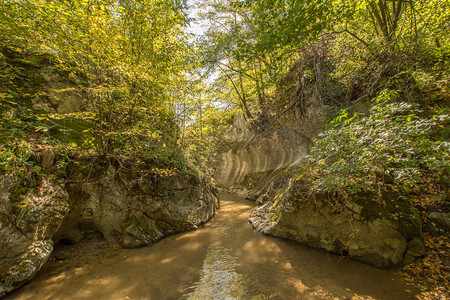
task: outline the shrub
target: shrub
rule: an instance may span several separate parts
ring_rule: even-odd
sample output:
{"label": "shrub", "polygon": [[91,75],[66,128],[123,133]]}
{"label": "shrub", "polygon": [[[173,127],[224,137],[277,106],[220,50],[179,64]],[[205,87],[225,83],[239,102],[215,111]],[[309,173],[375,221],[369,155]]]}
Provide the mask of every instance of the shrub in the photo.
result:
{"label": "shrub", "polygon": [[430,118],[421,118],[421,111],[417,105],[404,102],[394,102],[390,101],[397,92],[389,91],[384,91],[377,99],[368,116],[360,114],[349,115],[348,110],[341,110],[335,118],[329,122],[326,130],[317,137],[316,144],[311,153],[310,162],[316,169],[312,189],[317,192],[340,192],[353,194],[361,192],[380,193],[381,191],[398,190],[408,192],[421,180],[423,173],[431,171],[436,174],[448,174],[449,168],[449,158],[450,142],[440,139],[445,128],[442,124],[449,121],[449,115],[441,115]]}

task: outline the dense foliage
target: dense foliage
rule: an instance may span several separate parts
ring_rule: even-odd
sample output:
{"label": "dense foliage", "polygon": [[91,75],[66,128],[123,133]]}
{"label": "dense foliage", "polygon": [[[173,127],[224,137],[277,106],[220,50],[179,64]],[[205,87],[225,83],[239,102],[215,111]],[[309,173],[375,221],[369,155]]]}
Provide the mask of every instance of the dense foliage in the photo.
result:
{"label": "dense foliage", "polygon": [[[168,166],[182,166],[184,158],[178,145],[178,128],[175,104],[179,99],[173,97],[178,86],[183,86],[187,77],[182,73],[195,66],[195,62],[188,58],[192,53],[183,30],[188,22],[185,12],[185,3],[177,1],[24,1],[18,5],[17,1],[2,1],[0,9],[0,32],[2,73],[0,91],[2,106],[2,170],[26,174],[39,159],[31,154],[49,145],[64,152],[64,156],[83,152],[99,155],[112,155],[144,159]],[[51,93],[60,93],[63,98],[67,92],[77,92],[83,100],[81,106],[74,105],[64,112],[52,107]],[[66,83],[66,88],[47,86],[48,79]]]}
{"label": "dense foliage", "polygon": [[[449,45],[449,27],[450,11],[448,1],[407,2],[403,1],[302,1],[268,0],[258,1],[249,0],[245,1],[207,1],[204,5],[204,16],[210,25],[201,45],[204,56],[204,65],[220,70],[218,83],[228,88],[224,93],[234,93],[235,102],[245,113],[248,118],[253,118],[260,112],[267,113],[287,103],[273,103],[275,89],[289,69],[303,56],[304,51],[314,43],[326,49],[327,60],[335,69],[329,76],[341,85],[341,89],[348,94],[355,92],[351,100],[363,98],[373,98],[382,90],[386,79],[427,67],[427,75],[446,78],[442,71],[448,69]],[[310,75],[305,79],[315,81],[317,87],[323,81],[319,74],[322,70],[319,57],[313,58],[317,60]],[[334,99],[344,103],[346,98]]]}
{"label": "dense foliage", "polygon": [[313,190],[320,191],[353,194],[360,192],[378,193],[396,189],[400,189],[406,193],[411,192],[422,178],[424,171],[440,174],[448,174],[450,165],[449,157],[450,145],[441,129],[449,122],[449,115],[437,115],[432,118],[419,118],[421,112],[416,105],[403,102],[390,102],[385,100],[388,95],[383,95],[371,109],[367,117],[361,114],[350,116],[348,112],[343,109],[329,124],[329,128],[317,136],[317,142],[311,154],[311,158],[320,170],[320,176],[316,179]]}

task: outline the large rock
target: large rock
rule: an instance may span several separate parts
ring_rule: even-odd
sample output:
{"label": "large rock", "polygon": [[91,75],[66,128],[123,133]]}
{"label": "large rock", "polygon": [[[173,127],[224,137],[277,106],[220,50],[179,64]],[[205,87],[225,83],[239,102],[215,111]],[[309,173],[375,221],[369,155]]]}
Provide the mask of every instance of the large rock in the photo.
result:
{"label": "large rock", "polygon": [[194,229],[211,218],[219,204],[214,190],[207,181],[196,176],[183,173],[165,176],[149,176],[133,178],[119,172],[113,167],[109,167],[99,180],[91,182],[77,183],[68,186],[70,197],[70,212],[54,237],[56,241],[62,240],[76,242],[90,231],[100,232],[107,240],[118,243],[124,247],[133,248],[151,244],[167,235]]}
{"label": "large rock", "polygon": [[12,176],[0,176],[0,297],[30,281],[48,259],[53,249],[52,236],[58,229],[68,209],[68,195],[61,185],[44,180],[35,188],[13,189],[19,185]]}
{"label": "large rock", "polygon": [[436,212],[431,212],[430,214],[429,212],[428,219],[432,222],[433,222],[438,229],[444,230],[450,233],[450,213]]}
{"label": "large rock", "polygon": [[91,181],[82,176],[73,183],[63,186],[43,180],[38,187],[25,187],[17,188],[17,183],[12,176],[0,176],[0,297],[16,289],[31,280],[51,255],[54,242],[64,241],[77,242],[88,233],[93,232],[101,233],[107,240],[129,248],[148,245],[170,234],[195,229],[214,215],[219,203],[215,189],[206,180],[190,174],[181,173],[164,176],[134,176],[121,172],[111,166]]}
{"label": "large rock", "polygon": [[377,267],[391,267],[411,262],[414,258],[424,254],[424,247],[421,235],[421,225],[419,217],[406,202],[394,204],[403,208],[396,210],[400,213],[398,219],[391,214],[391,204],[382,202],[369,195],[354,196],[351,200],[341,203],[334,202],[330,195],[318,195],[306,200],[299,198],[295,190],[295,184],[292,180],[289,186],[284,192],[277,191],[272,194],[267,202],[253,211],[250,217],[250,222],[257,230],[266,234],[287,238],[312,247],[321,248],[329,252],[344,255]]}

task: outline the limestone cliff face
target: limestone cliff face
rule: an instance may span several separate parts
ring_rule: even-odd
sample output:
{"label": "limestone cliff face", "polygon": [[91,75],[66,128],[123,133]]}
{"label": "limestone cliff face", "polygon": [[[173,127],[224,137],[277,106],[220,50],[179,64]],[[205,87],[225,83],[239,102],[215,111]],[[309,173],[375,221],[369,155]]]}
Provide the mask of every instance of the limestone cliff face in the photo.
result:
{"label": "limestone cliff face", "polygon": [[227,188],[236,188],[245,186],[247,180],[258,173],[270,172],[298,165],[308,153],[311,146],[311,142],[307,137],[292,129],[282,125],[275,127],[262,125],[263,128],[254,128],[244,120],[242,116],[239,115],[235,117],[232,131],[226,137],[229,143],[232,145],[230,150],[219,155],[218,164],[216,169],[215,180],[218,185]]}
{"label": "limestone cliff face", "polygon": [[324,128],[324,115],[323,100],[317,87],[311,88],[306,93],[302,64],[293,67],[277,88],[277,92],[267,113],[259,116],[256,120],[248,121],[241,115],[235,116],[231,132],[225,138],[231,146],[229,150],[219,156],[215,177],[215,181],[219,186],[239,192],[248,198],[255,200],[265,186],[271,179],[277,171],[296,166],[307,156],[312,146],[312,137]]}
{"label": "limestone cliff face", "polygon": [[111,166],[101,176],[99,181],[69,184],[67,188],[70,196],[69,201],[69,212],[62,225],[54,237],[55,241],[64,240],[76,243],[86,232],[93,231],[100,232],[106,239],[127,248],[139,247],[151,244],[167,235],[198,228],[199,225],[209,220],[214,214],[219,205],[215,191],[206,180],[193,175],[182,173],[165,177],[129,178]]}
{"label": "limestone cliff face", "polygon": [[25,189],[19,196],[16,191],[11,192],[16,184],[12,176],[0,176],[0,297],[16,289],[31,280],[48,259],[53,250],[54,243],[63,240],[75,243],[88,233],[93,232],[100,233],[109,241],[128,248],[149,245],[168,235],[197,228],[212,217],[219,205],[214,188],[205,180],[193,175],[181,173],[165,177],[135,178],[117,171],[115,167],[111,166],[95,180],[86,180],[65,185],[43,181],[38,187]]}

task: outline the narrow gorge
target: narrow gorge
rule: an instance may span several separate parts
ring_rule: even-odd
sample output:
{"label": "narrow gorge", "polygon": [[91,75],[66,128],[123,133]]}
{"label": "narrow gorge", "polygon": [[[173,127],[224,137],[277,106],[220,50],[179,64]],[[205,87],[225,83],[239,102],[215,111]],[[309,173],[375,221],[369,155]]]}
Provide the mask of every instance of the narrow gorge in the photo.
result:
{"label": "narrow gorge", "polygon": [[108,299],[319,299],[378,300],[386,299],[447,300],[450,292],[450,0],[409,1],[399,0],[327,1],[249,0],[1,0],[0,5],[0,299],[99,300]]}

